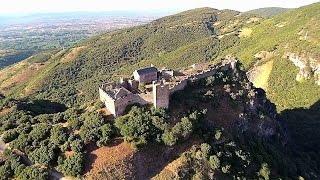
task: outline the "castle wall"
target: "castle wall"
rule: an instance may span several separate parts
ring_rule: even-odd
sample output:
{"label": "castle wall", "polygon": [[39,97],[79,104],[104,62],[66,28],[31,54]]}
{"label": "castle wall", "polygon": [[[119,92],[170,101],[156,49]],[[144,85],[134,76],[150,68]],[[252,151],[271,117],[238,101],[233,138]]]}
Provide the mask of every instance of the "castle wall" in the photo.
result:
{"label": "castle wall", "polygon": [[149,83],[155,80],[157,80],[157,72],[150,73],[143,75],[140,76],[137,72],[134,72],[134,79],[139,82],[142,83]]}
{"label": "castle wall", "polygon": [[99,88],[99,91],[100,99],[105,105],[108,110],[114,115],[116,115],[115,106],[115,100],[106,93],[105,92],[103,89]]}
{"label": "castle wall", "polygon": [[116,86],[116,82],[112,81],[114,82],[110,82],[101,84],[100,88],[104,89],[105,91],[106,87],[111,86],[111,88],[115,88]]}
{"label": "castle wall", "polygon": [[212,69],[210,70],[204,71],[198,74],[194,75],[194,78],[199,79],[208,78],[206,77],[213,76],[215,73],[216,75],[217,69]]}
{"label": "castle wall", "polygon": [[212,76],[219,70],[215,69],[209,69],[211,70],[204,71],[200,73],[190,76],[174,85],[174,87],[170,89],[170,94],[174,94],[172,93],[182,90],[187,86],[187,82],[192,79],[196,79],[197,80],[202,79],[207,77]]}
{"label": "castle wall", "polygon": [[115,113],[113,114],[116,116],[122,115],[125,112],[126,108],[129,104],[133,104],[135,99],[134,94],[131,93],[126,96],[118,99],[117,99],[114,104],[115,104],[114,109]]}
{"label": "castle wall", "polygon": [[131,91],[133,91],[138,89],[138,85],[139,85],[137,81],[133,80],[128,80],[128,84],[130,92]]}
{"label": "castle wall", "polygon": [[170,93],[171,95],[177,91],[183,90],[187,85],[188,79],[185,79],[181,81],[176,84],[175,85],[174,87],[170,89]]}

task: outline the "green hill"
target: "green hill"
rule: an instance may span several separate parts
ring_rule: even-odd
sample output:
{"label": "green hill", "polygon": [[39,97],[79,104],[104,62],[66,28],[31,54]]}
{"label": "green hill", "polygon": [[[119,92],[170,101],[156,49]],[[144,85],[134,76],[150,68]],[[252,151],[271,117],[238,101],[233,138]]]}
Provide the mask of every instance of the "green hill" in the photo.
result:
{"label": "green hill", "polygon": [[[207,170],[209,162],[215,168],[219,154],[224,158],[219,172],[222,178],[232,165],[242,167],[238,169],[231,168],[232,174],[240,177],[244,177],[243,161],[237,161],[229,156],[236,156],[242,159],[242,149],[248,150],[254,163],[253,171],[247,173],[256,175],[259,166],[266,162],[268,166],[263,166],[261,174],[267,175],[269,167],[273,168],[272,174],[286,178],[296,178],[300,175],[309,178],[316,177],[320,164],[318,148],[320,144],[317,128],[320,124],[318,102],[320,98],[317,70],[314,65],[319,62],[320,26],[319,22],[320,2],[293,10],[266,19],[250,14],[229,10],[222,11],[210,8],[195,9],[159,19],[145,25],[115,31],[92,38],[67,50],[62,50],[54,54],[37,56],[0,71],[1,93],[7,97],[1,100],[0,113],[10,112],[1,123],[3,131],[9,131],[6,136],[17,138],[13,144],[19,148],[19,143],[24,142],[25,136],[18,136],[17,131],[29,132],[36,123],[40,130],[34,130],[35,147],[29,138],[23,147],[27,153],[33,152],[35,148],[45,138],[37,139],[37,134],[43,130],[48,134],[51,127],[46,127],[43,123],[67,125],[69,130],[80,130],[80,136],[74,133],[64,146],[57,142],[61,150],[70,149],[70,143],[79,144],[78,139],[87,143],[94,142],[103,146],[111,136],[110,128],[100,116],[87,111],[91,109],[100,110],[97,88],[100,83],[128,76],[137,68],[153,64],[159,67],[182,69],[194,63],[209,62],[215,63],[230,54],[238,58],[243,64],[254,84],[265,89],[268,97],[276,104],[279,118],[282,119],[289,137],[274,144],[251,135],[245,136],[234,134],[229,136],[237,142],[237,146],[227,143],[213,148],[214,154],[211,160],[199,161],[199,146],[180,156],[183,161],[194,162],[197,170]],[[183,93],[175,97],[186,105],[197,104],[199,108],[205,106],[205,99],[201,99],[201,92],[190,92],[192,99],[184,98]],[[230,108],[238,109],[234,103],[227,101],[225,105],[219,101],[226,108],[210,114],[210,116],[221,119],[232,114]],[[158,138],[168,126],[148,121],[148,128],[156,129],[157,133],[149,132],[154,141],[163,142]],[[139,116],[147,119],[158,118],[168,120],[168,117],[161,113],[137,110],[131,113],[147,113]],[[77,153],[71,158],[64,159],[60,169],[66,170],[68,162],[81,164],[82,153]],[[297,78],[301,70],[292,63],[296,59],[305,65],[301,71],[305,78]],[[204,129],[198,127],[204,141],[214,136],[213,132],[201,133]],[[264,119],[265,111],[260,109],[262,114],[251,114],[253,120]],[[17,126],[15,119],[19,119],[19,123],[28,124],[27,130]],[[166,132],[166,141],[173,141],[170,132]],[[139,136],[137,143],[146,143],[146,139]],[[191,108],[182,112],[188,116],[194,110]],[[191,173],[193,165],[182,168]],[[218,128],[228,129],[229,125],[220,124]],[[174,112],[181,112],[177,109],[169,115],[179,119]],[[117,128],[132,128],[120,123]],[[40,149],[41,152],[52,152],[52,149]],[[134,117],[124,116],[122,122]],[[168,164],[157,164],[158,167],[164,167]],[[221,86],[212,88],[219,91]],[[160,173],[159,168],[152,173]],[[216,129],[217,137],[220,129]],[[205,153],[205,149],[201,149],[201,153]],[[287,167],[282,170],[277,167]],[[53,150],[58,147],[52,145]],[[59,113],[65,108],[69,109]],[[177,127],[178,131],[183,127]],[[175,104],[179,106],[180,101]]]}
{"label": "green hill", "polygon": [[[68,106],[79,106],[97,99],[97,88],[100,83],[113,79],[119,78],[115,73],[122,75],[128,74],[132,72],[130,68],[137,64],[150,66],[149,62],[159,62],[155,65],[167,65],[172,68],[181,68],[189,65],[195,63],[210,61],[215,58],[226,49],[232,46],[237,40],[237,36],[229,36],[219,39],[218,35],[236,31],[246,24],[254,15],[242,15],[238,12],[229,10],[220,11],[209,8],[204,8],[185,12],[172,16],[164,17],[149,24],[132,28],[116,31],[98,36],[78,45],[85,47],[77,57],[72,61],[64,63],[57,62],[56,66],[45,76],[41,77],[43,82],[37,92],[33,94],[36,98],[43,99],[48,99],[62,103]],[[11,94],[19,97],[23,92],[23,88]]]}
{"label": "green hill", "polygon": [[287,8],[273,7],[268,7],[266,8],[261,8],[248,11],[245,13],[248,13],[263,17],[270,17],[281,14],[290,10],[292,10]]}

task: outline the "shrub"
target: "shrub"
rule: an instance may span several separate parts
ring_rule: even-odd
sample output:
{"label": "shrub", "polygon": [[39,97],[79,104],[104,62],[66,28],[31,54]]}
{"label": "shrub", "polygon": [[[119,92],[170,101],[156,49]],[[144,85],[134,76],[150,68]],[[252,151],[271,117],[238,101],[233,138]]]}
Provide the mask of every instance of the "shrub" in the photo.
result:
{"label": "shrub", "polygon": [[71,150],[75,152],[82,152],[83,148],[84,148],[84,144],[82,140],[80,139],[77,139],[73,140],[70,144]]}
{"label": "shrub", "polygon": [[30,153],[28,157],[30,158],[30,160],[36,163],[42,164],[47,166],[51,164],[55,157],[55,155],[54,151],[52,147],[45,146],[41,146],[41,147],[36,149]]}
{"label": "shrub", "polygon": [[76,153],[71,156],[70,156],[63,160],[60,157],[59,161],[60,163],[58,167],[58,170],[64,173],[64,175],[76,176],[80,174],[82,172],[84,163],[84,158],[82,154],[80,153]]}
{"label": "shrub", "polygon": [[202,144],[201,145],[201,150],[203,158],[204,159],[209,159],[209,157],[211,150],[211,146],[209,144],[205,143],[204,143]]}
{"label": "shrub", "polygon": [[11,129],[3,133],[2,138],[2,140],[6,143],[10,142],[17,138],[19,134],[16,129]]}
{"label": "shrub", "polygon": [[28,166],[19,174],[17,179],[22,180],[44,180],[48,179],[48,174],[46,170],[45,169],[33,166]]}
{"label": "shrub", "polygon": [[63,127],[61,125],[57,125],[53,127],[50,132],[51,136],[50,137],[50,141],[57,145],[60,145],[65,143],[67,139],[67,134]]}
{"label": "shrub", "polygon": [[220,158],[219,160],[218,156],[214,155],[212,156],[210,156],[209,161],[209,163],[212,169],[215,170],[220,168]]}
{"label": "shrub", "polygon": [[269,167],[267,163],[263,163],[261,166],[261,169],[259,170],[258,175],[259,177],[265,180],[269,180],[270,178],[270,171]]}

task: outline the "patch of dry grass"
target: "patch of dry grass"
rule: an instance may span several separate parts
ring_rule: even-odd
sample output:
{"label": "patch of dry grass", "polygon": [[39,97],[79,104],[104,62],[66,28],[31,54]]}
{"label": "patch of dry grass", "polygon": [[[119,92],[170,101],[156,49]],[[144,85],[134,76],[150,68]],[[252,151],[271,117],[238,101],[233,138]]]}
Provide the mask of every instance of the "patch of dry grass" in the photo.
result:
{"label": "patch of dry grass", "polygon": [[266,90],[268,86],[268,80],[272,70],[273,66],[273,61],[274,60],[270,61],[264,64],[259,67],[258,67],[260,72],[259,72],[255,78],[254,77],[253,83],[255,87],[262,88]]}
{"label": "patch of dry grass", "polygon": [[81,47],[72,48],[71,52],[67,54],[64,58],[61,59],[61,63],[64,63],[69,62],[75,60],[75,59],[79,54],[81,51],[81,50],[85,48],[85,46],[81,46]]}
{"label": "patch of dry grass", "polygon": [[245,28],[241,29],[241,31],[239,33],[239,37],[250,37],[253,31],[251,28]]}

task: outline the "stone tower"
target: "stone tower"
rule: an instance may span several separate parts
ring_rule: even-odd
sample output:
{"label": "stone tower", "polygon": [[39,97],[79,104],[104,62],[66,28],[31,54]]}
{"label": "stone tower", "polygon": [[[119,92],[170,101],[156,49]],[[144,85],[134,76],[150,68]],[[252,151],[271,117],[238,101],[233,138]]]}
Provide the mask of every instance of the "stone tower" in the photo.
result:
{"label": "stone tower", "polygon": [[170,94],[169,85],[164,82],[166,81],[161,81],[159,82],[153,81],[153,103],[155,108],[168,108],[169,106],[169,98]]}

